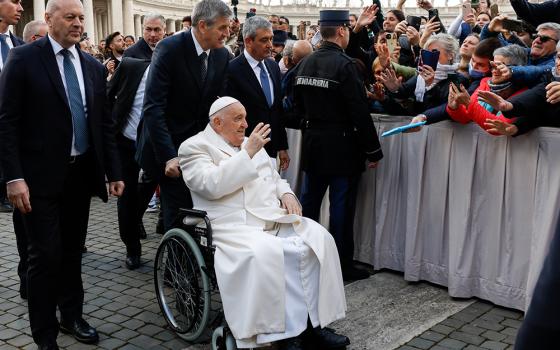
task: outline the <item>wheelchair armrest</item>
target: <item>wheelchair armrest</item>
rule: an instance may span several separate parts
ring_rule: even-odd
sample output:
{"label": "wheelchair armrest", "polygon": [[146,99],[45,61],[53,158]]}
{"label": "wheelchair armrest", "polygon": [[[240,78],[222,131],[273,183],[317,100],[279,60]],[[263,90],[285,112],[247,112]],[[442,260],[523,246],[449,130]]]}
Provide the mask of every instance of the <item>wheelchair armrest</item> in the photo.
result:
{"label": "wheelchair armrest", "polygon": [[179,210],[180,213],[185,214],[185,216],[197,217],[198,218],[203,218],[207,216],[207,212],[205,211],[195,209],[191,209],[181,208]]}

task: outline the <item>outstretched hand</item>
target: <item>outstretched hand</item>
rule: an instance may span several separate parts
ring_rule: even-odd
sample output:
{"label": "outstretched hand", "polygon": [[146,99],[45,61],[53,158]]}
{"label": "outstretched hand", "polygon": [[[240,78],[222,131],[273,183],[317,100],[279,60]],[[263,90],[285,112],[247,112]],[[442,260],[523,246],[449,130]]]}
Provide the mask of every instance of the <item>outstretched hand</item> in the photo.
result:
{"label": "outstretched hand", "polygon": [[486,119],[484,125],[487,129],[486,130],[488,133],[508,136],[512,136],[517,134],[518,130],[517,126],[498,119]]}
{"label": "outstretched hand", "polygon": [[365,6],[362,12],[358,18],[355,25],[354,32],[358,32],[359,31],[364,27],[369,25],[375,21],[376,17],[377,12],[378,13],[379,9],[376,4],[372,4],[374,5]]}
{"label": "outstretched hand", "polygon": [[509,102],[498,95],[492,92],[488,91],[478,91],[478,100],[486,103],[490,105],[494,110],[499,111],[508,111],[513,109],[513,105]]}

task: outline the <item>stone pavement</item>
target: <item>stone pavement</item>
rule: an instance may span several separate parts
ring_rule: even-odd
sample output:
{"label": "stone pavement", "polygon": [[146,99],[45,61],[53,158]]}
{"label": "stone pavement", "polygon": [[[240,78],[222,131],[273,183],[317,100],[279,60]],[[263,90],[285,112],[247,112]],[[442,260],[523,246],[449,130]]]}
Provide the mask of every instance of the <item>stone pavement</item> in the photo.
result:
{"label": "stone pavement", "polygon": [[[344,333],[350,335],[353,343],[349,349],[401,350],[422,349],[511,349],[522,316],[520,312],[493,306],[488,303],[471,300],[454,300],[448,297],[445,289],[426,283],[406,283],[398,273],[382,272],[365,281],[359,281],[346,286],[349,307],[347,318],[334,326]],[[161,236],[154,234],[158,214],[146,214],[144,218],[148,239],[143,240],[144,266],[134,271],[127,270],[124,265],[124,247],[119,238],[116,221],[116,202],[113,198],[107,205],[95,199],[92,204],[88,237],[86,245],[88,250],[83,259],[83,275],[85,294],[84,314],[87,321],[98,329],[101,339],[97,346],[84,345],[65,335],[59,335],[58,342],[62,349],[210,349],[208,345],[189,345],[168,330],[155,298],[153,283],[153,260]],[[30,334],[26,301],[20,299],[18,291],[19,285],[16,269],[18,259],[10,214],[0,214],[0,350],[15,349],[35,349]]]}

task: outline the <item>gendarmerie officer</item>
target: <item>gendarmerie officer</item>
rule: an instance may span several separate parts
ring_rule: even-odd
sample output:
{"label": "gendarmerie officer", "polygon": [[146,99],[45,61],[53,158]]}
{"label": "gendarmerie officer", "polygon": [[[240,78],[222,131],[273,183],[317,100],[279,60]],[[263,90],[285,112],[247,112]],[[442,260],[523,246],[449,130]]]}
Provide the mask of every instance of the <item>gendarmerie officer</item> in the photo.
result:
{"label": "gendarmerie officer", "polygon": [[321,203],[328,186],[330,193],[330,222],[329,229],[335,239],[341,260],[345,280],[363,279],[369,276],[366,272],[353,268],[353,224],[358,182],[367,160],[369,168],[374,168],[383,156],[378,138],[368,108],[364,85],[358,73],[354,60],[344,53],[349,41],[349,10],[322,10],[320,14],[320,31],[323,41],[320,48],[301,63],[295,79],[295,109],[304,119],[303,134],[302,165],[305,176],[301,198],[304,216],[318,221]]}

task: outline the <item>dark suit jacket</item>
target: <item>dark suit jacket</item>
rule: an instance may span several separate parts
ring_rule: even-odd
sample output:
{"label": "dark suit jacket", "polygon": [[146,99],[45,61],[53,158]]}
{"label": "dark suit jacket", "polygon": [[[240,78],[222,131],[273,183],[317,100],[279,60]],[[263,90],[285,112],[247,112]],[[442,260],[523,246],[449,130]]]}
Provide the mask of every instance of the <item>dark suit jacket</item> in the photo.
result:
{"label": "dark suit jacket", "polygon": [[210,50],[208,61],[208,69],[205,84],[202,83],[200,60],[197,54],[191,31],[178,34],[167,38],[158,43],[152,59],[145,93],[143,113],[143,126],[137,141],[137,153],[136,157],[139,163],[148,174],[156,178],[162,175],[167,161],[177,157],[180,144],[188,138],[203,130],[208,123],[208,113],[211,105],[223,91],[229,59],[229,51],[224,48]]}
{"label": "dark suit jacket", "polygon": [[272,59],[266,59],[264,62],[273,82],[274,98],[273,106],[269,107],[265,95],[259,82],[254,72],[243,53],[231,61],[229,65],[226,91],[226,95],[236,98],[243,104],[247,112],[247,122],[249,127],[246,131],[247,137],[252,132],[254,128],[260,121],[271,125],[271,141],[265,147],[268,154],[272,157],[276,157],[277,151],[288,149],[286,132],[282,117],[283,113],[281,83],[281,74],[277,63]]}
{"label": "dark suit jacket", "polygon": [[124,51],[123,57],[130,57],[134,58],[141,59],[151,60],[152,58],[153,51],[142,37],[133,45]]}
{"label": "dark suit jacket", "polygon": [[[12,33],[10,31],[10,37],[12,41],[14,47],[20,46],[25,44],[25,42],[21,39],[17,37]],[[1,72],[1,68],[0,70]]]}
{"label": "dark suit jacket", "polygon": [[108,101],[115,125],[117,133],[120,133],[125,125],[132,107],[136,93],[145,72],[151,61],[149,60],[124,57],[107,86]]}
{"label": "dark suit jacket", "polygon": [[[27,182],[32,196],[56,196],[61,194],[68,169],[73,135],[72,117],[63,83],[50,40],[46,37],[32,43],[11,50],[4,70],[0,76],[0,156],[0,166],[4,171],[5,181],[22,178]],[[118,156],[116,152],[114,128],[106,101],[105,68],[93,57],[83,53],[78,49],[84,80],[87,105],[87,118],[90,135],[90,149],[94,155],[96,172],[92,175],[90,184],[84,179],[84,185],[92,188],[92,194],[97,194],[102,200],[107,200],[107,191],[105,185],[105,174],[111,182],[121,179]]]}

